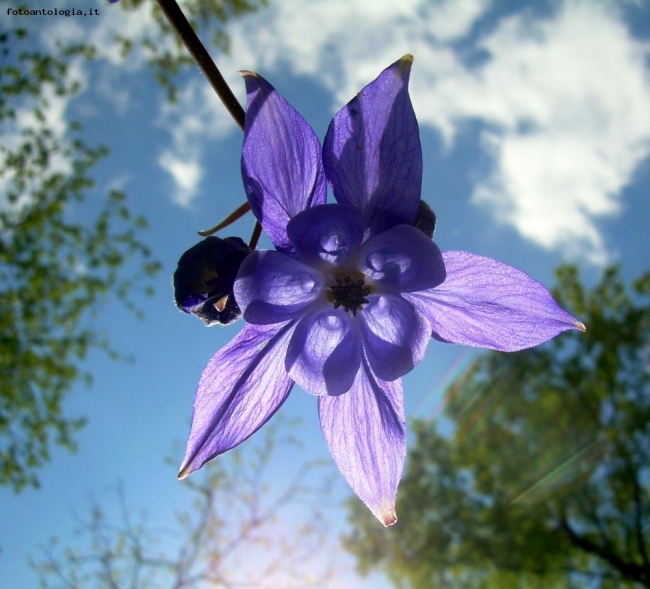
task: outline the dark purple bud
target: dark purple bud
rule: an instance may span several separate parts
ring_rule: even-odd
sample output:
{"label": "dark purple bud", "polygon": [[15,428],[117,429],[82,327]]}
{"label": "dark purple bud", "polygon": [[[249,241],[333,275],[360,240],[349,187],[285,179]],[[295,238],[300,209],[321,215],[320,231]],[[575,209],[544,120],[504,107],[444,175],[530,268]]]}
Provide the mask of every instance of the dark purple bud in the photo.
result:
{"label": "dark purple bud", "polygon": [[414,222],[413,226],[421,231],[430,238],[432,238],[436,227],[436,215],[425,201],[420,200],[419,206],[415,222]]}
{"label": "dark purple bud", "polygon": [[244,241],[237,237],[220,238],[211,236],[206,238],[185,252],[181,257],[173,277],[175,304],[181,311],[198,316],[208,327],[217,324],[226,325],[240,318],[241,312],[234,298],[233,287],[240,266],[250,251]]}

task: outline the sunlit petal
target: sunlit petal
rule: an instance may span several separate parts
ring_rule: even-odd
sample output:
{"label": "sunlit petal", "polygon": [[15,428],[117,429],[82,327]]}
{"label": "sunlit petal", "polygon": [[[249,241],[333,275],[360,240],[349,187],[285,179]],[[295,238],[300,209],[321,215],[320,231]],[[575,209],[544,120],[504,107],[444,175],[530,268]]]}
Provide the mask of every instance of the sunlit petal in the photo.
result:
{"label": "sunlit petal", "polygon": [[246,325],[236,337],[213,357],[203,372],[195,395],[193,417],[185,457],[179,474],[181,478],[198,469],[208,461],[241,443],[266,423],[285,401],[294,383],[286,373],[283,362],[292,330],[290,323],[282,326],[264,326]]}
{"label": "sunlit petal", "polygon": [[427,317],[434,335],[440,341],[505,351],[516,351],[538,345],[569,329],[584,329],[584,325],[578,321],[556,303],[551,294],[544,286],[520,270],[492,259],[464,252],[444,252],[443,257],[447,275],[445,282],[436,288],[403,295]]}
{"label": "sunlit petal", "polygon": [[401,381],[385,382],[377,378],[364,360],[350,391],[344,395],[319,397],[318,404],[322,432],[334,461],[354,491],[380,521],[387,526],[396,523],[395,502],[396,494],[406,455],[406,441],[402,386]]}

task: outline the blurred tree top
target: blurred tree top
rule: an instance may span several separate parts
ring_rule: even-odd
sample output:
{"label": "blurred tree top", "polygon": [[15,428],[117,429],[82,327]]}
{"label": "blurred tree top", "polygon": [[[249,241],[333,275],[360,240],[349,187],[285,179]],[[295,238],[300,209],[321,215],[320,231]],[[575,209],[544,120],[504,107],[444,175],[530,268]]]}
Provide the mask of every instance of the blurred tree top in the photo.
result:
{"label": "blurred tree top", "polygon": [[269,475],[280,451],[287,452],[286,446],[300,446],[286,428],[290,423],[281,420],[265,429],[259,443],[244,454],[240,448],[210,464],[181,483],[191,494],[190,508],[176,514],[175,523],[163,526],[157,513],[153,522],[148,519],[151,515],[128,506],[122,487],[117,487],[118,513],[111,516],[111,505],[95,503],[87,516],[77,517],[76,546],[66,546],[53,537],[39,555],[30,559],[41,588],[94,589],[195,589],[247,587],[254,589],[323,589],[343,571],[337,561],[333,535],[322,512],[333,499],[330,493],[331,476],[323,477],[323,465],[332,474],[329,463],[309,462],[295,465],[282,484],[269,484]]}
{"label": "blurred tree top", "polygon": [[[177,89],[176,77],[186,66],[195,67],[196,64],[155,2],[148,2],[151,6],[151,15],[157,26],[155,33],[135,42],[124,35],[117,35],[115,39],[121,46],[123,56],[127,57],[137,42],[146,50],[149,64],[153,71],[158,82],[166,89],[168,98],[175,101]],[[206,46],[218,51],[228,53],[230,49],[230,40],[225,27],[234,19],[256,11],[268,5],[268,0],[186,0],[179,3],[190,24]],[[139,7],[147,0],[121,0],[120,5],[126,12]],[[164,37],[173,41],[169,43],[161,42]]]}
{"label": "blurred tree top", "polygon": [[627,290],[617,267],[606,269],[599,284],[589,291],[581,284],[576,267],[566,265],[557,269],[558,286],[555,294],[559,302],[587,325],[587,333],[568,333],[539,348],[512,354],[491,353],[478,357],[447,391],[446,420],[453,433],[444,435],[422,420],[415,423],[416,438],[398,497],[398,525],[382,531],[356,502],[349,504],[353,531],[345,539],[346,548],[356,556],[358,570],[365,573],[374,568],[385,571],[397,587],[493,589],[501,588],[594,589],[650,587],[650,273],[640,277]]}
{"label": "blurred tree top", "polygon": [[[159,269],[142,237],[146,219],[133,215],[124,193],[113,189],[102,199],[95,189],[91,173],[97,162],[109,153],[105,147],[86,144],[80,123],[51,116],[80,90],[71,63],[94,59],[97,52],[92,44],[72,44],[64,39],[56,40],[50,53],[42,49],[36,34],[24,26],[24,18],[3,19],[0,38],[0,483],[18,491],[28,486],[38,486],[38,469],[49,461],[53,444],[75,450],[75,433],[84,423],[83,417],[72,417],[64,413],[63,401],[72,384],[85,375],[80,365],[90,349],[100,347],[114,355],[105,336],[92,328],[90,321],[110,296],[119,298],[135,311],[130,296],[136,284],[146,283]],[[170,100],[175,95],[174,77],[191,62],[157,6],[151,3],[158,29],[154,38],[136,41],[148,47],[149,62]],[[227,48],[226,22],[263,5],[265,0],[188,0],[183,7],[201,35],[209,34],[219,49]],[[116,40],[127,55],[134,42],[122,37]],[[123,1],[122,10],[133,10],[143,0]]]}

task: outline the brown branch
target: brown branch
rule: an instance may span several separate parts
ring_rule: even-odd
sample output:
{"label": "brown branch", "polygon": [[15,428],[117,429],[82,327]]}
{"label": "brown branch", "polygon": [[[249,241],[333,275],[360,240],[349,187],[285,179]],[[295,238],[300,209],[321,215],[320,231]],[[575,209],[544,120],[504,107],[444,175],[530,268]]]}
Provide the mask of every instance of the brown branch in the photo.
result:
{"label": "brown branch", "polygon": [[175,0],[157,0],[158,3],[172,27],[176,30],[179,36],[230,114],[242,130],[244,130],[245,112],[214,62],[203,45]]}
{"label": "brown branch", "polygon": [[650,571],[647,567],[632,562],[628,562],[624,560],[610,550],[575,532],[568,522],[566,518],[562,517],[560,521],[560,528],[574,545],[588,553],[599,557],[620,573],[624,577],[635,581],[647,587],[650,587]]}
{"label": "brown branch", "polygon": [[634,491],[634,506],[635,534],[637,543],[640,554],[641,554],[646,571],[650,571],[650,559],[646,547],[643,520],[644,522],[644,511],[641,494],[641,490],[638,471],[634,470],[634,474],[632,479],[632,483]]}
{"label": "brown branch", "polygon": [[256,221],[253,232],[251,237],[248,248],[252,250],[256,249],[261,233],[262,228],[259,222],[260,221]]}

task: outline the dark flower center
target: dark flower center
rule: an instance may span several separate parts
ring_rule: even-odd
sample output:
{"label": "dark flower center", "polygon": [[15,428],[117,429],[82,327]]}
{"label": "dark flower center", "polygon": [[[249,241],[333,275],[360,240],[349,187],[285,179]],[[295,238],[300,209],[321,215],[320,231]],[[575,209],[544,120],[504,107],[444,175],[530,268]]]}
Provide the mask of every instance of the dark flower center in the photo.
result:
{"label": "dark flower center", "polygon": [[357,311],[362,309],[364,304],[369,303],[367,296],[375,292],[375,288],[365,283],[364,275],[356,270],[351,272],[339,270],[335,276],[335,281],[326,293],[328,300],[332,302],[335,309],[341,307],[347,312],[351,311],[354,317]]}

